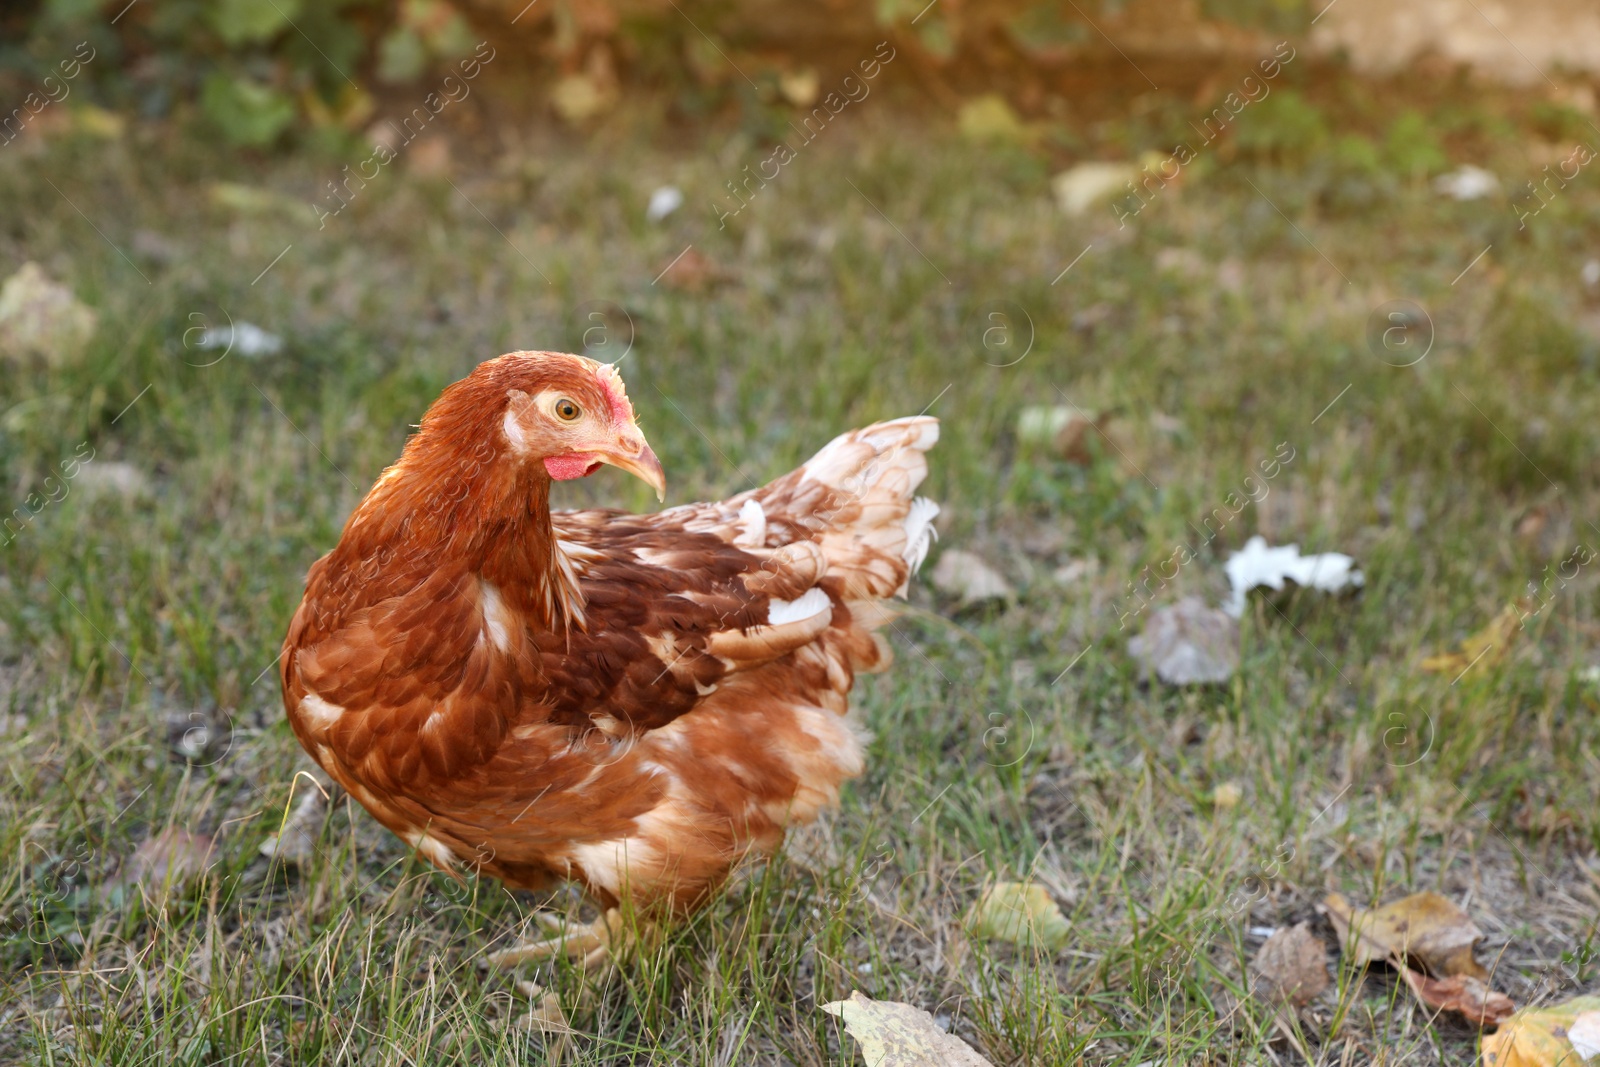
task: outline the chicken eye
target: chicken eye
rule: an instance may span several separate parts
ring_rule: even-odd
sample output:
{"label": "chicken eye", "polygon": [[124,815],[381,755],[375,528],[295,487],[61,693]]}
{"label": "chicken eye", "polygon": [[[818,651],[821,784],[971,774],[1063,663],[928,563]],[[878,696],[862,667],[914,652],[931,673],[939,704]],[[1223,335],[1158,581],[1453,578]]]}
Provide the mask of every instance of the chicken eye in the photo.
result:
{"label": "chicken eye", "polygon": [[569,399],[563,398],[556,401],[554,408],[556,415],[564,421],[575,421],[581,414],[581,410],[577,404]]}

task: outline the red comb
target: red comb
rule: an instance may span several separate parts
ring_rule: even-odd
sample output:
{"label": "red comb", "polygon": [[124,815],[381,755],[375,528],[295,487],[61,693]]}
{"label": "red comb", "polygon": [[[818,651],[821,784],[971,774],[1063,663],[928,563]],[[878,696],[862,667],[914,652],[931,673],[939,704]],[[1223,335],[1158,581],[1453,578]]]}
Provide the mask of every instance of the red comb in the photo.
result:
{"label": "red comb", "polygon": [[609,404],[611,417],[614,422],[633,421],[633,411],[620,375],[611,364],[601,364],[597,369],[596,375],[598,383]]}

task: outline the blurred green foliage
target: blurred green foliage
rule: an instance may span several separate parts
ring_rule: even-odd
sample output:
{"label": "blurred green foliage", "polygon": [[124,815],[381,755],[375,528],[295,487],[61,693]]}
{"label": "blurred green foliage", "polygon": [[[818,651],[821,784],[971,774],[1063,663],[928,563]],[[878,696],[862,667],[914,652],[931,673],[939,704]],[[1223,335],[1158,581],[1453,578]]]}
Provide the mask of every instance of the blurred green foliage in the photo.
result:
{"label": "blurred green foliage", "polygon": [[1294,89],[1280,89],[1259,102],[1251,105],[1249,119],[1238,124],[1237,145],[1242,152],[1283,163],[1304,162],[1324,147],[1331,138],[1329,126],[1321,110]]}
{"label": "blurred green foliage", "polygon": [[128,5],[126,0],[45,0],[24,14],[11,13],[7,23],[19,31],[0,51],[0,65],[35,77],[47,72],[57,54],[67,54],[75,42],[87,41],[109,61],[89,65],[88,78],[101,102],[158,118],[191,104],[209,130],[235,146],[269,146],[299,126],[314,136],[332,129],[353,132],[372,112],[370,84],[411,82],[472,51],[476,41],[465,15],[445,0],[174,0]]}

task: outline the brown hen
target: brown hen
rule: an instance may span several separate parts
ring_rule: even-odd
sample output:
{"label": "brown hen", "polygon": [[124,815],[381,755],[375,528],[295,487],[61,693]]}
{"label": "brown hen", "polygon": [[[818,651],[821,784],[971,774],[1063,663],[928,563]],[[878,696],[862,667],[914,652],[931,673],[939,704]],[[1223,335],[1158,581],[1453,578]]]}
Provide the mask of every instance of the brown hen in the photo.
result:
{"label": "brown hen", "polygon": [[[573,878],[607,909],[625,901],[645,915],[684,912],[703,900],[745,854],[775,848],[787,827],[813,818],[863,766],[863,734],[847,712],[854,674],[886,668],[890,651],[874,630],[891,616],[881,601],[903,591],[927,551],[937,506],[914,495],[939,432],[935,418],[904,418],[844,434],[784,478],[721,502],[678,506],[656,514],[549,510],[551,482],[585,476],[610,463],[664,491],[662,468],[638,429],[620,378],[612,367],[570,354],[517,352],[488,361],[439,396],[402,453],[353,512],[335,549],[314,564],[284,645],[281,670],[287,716],[305,750],[379,820],[442,869],[477,870],[524,889]],[[603,945],[604,929],[579,947]]]}

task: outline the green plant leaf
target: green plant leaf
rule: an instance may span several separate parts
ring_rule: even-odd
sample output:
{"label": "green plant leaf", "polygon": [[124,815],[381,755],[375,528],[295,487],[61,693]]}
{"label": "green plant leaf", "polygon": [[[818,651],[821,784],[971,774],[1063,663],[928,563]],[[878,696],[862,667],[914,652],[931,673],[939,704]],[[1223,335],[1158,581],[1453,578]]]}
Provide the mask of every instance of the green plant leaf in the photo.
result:
{"label": "green plant leaf", "polygon": [[379,44],[377,74],[380,80],[389,83],[401,83],[415,80],[425,71],[428,59],[426,47],[420,36],[410,28],[400,27],[386,35]]}
{"label": "green plant leaf", "polygon": [[210,23],[223,41],[231,46],[271,39],[288,26],[300,9],[300,0],[218,0],[210,10]]}
{"label": "green plant leaf", "polygon": [[275,140],[294,119],[296,111],[293,101],[285,94],[247,78],[230,76],[219,72],[207,78],[202,92],[201,105],[207,117],[218,126],[225,138],[233,144],[247,146],[263,146]]}

